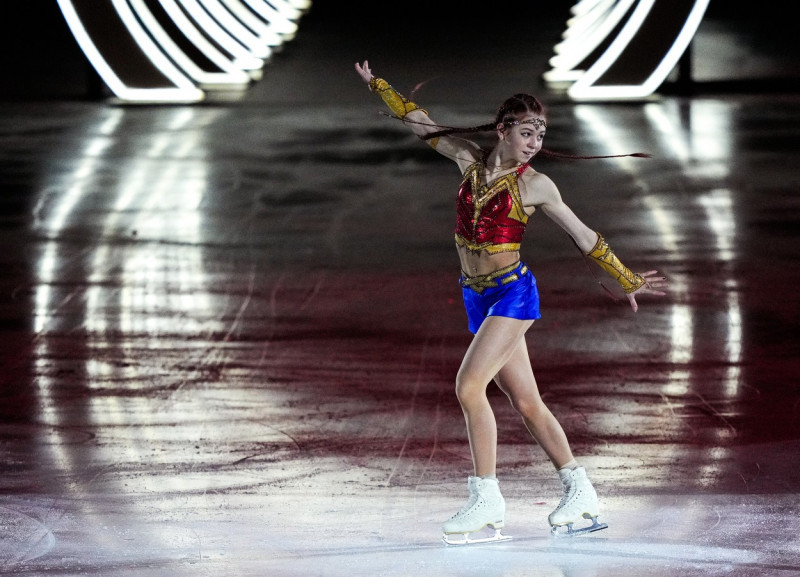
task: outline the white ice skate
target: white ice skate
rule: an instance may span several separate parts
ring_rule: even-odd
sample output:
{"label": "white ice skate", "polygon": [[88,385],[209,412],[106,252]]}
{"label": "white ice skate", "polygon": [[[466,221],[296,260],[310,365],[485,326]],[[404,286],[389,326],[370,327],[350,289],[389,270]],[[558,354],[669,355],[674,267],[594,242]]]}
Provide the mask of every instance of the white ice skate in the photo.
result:
{"label": "white ice skate", "polygon": [[505,503],[499,489],[499,482],[495,479],[483,479],[478,477],[470,476],[468,480],[469,498],[465,506],[442,526],[443,535],[442,540],[449,545],[463,545],[511,540],[510,536],[503,535],[500,531],[504,526]]}
{"label": "white ice skate", "polygon": [[[548,519],[554,536],[571,536],[600,530],[609,527],[604,523],[598,523],[597,518],[599,514],[599,506],[596,492],[587,476],[584,467],[579,467],[573,470],[566,472],[559,471],[564,490],[564,494],[557,508],[550,514]],[[573,524],[581,518],[591,519],[592,524],[578,529],[573,529]],[[565,532],[558,528],[566,526]]]}

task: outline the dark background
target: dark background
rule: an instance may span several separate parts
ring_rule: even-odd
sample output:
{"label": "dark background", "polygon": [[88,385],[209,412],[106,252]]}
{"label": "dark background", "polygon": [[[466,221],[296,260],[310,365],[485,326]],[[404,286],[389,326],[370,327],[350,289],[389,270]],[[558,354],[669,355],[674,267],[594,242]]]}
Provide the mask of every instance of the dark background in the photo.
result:
{"label": "dark background", "polygon": [[[448,49],[455,55],[464,54],[464,59],[493,51],[497,41],[508,35],[530,35],[536,46],[551,46],[558,42],[574,1],[478,2],[450,0],[422,3],[387,3],[363,0],[347,1],[320,0],[314,3],[301,20],[298,35],[268,62],[266,77],[258,88],[269,99],[269,67],[279,67],[296,49],[318,51],[321,59],[325,56],[325,46],[306,42],[320,37],[319,31],[324,29],[327,42],[346,43],[354,52],[375,54],[375,46],[401,57],[405,44],[430,46],[431,55]],[[25,0],[6,3],[0,25],[0,69],[2,73],[0,100],[92,99],[104,95],[98,92],[97,78],[70,32],[55,0]],[[703,52],[693,49],[694,73],[701,89],[751,91],[797,91],[800,76],[798,43],[794,29],[795,20],[783,2],[746,3],[712,0],[698,32],[705,40],[703,50],[714,49],[716,38],[723,34],[735,49],[747,48],[748,59],[731,54],[732,66],[723,70],[703,71]],[[718,49],[732,52],[730,48],[720,45]]]}

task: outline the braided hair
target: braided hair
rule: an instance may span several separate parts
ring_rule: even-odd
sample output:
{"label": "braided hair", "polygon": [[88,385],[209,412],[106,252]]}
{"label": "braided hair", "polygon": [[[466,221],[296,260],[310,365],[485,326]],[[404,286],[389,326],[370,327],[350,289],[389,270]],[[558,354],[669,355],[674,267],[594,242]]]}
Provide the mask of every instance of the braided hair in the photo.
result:
{"label": "braided hair", "polygon": [[[545,109],[541,101],[534,96],[524,93],[517,93],[506,100],[498,109],[493,122],[471,127],[443,127],[439,130],[423,135],[421,140],[429,140],[434,138],[459,134],[467,134],[496,131],[499,124],[508,127],[518,123],[521,118],[531,115],[545,117]],[[562,153],[542,148],[538,154],[548,157],[563,159],[592,159],[622,157],[651,157],[645,153],[634,153],[628,154],[591,156]]]}
{"label": "braided hair", "polygon": [[426,140],[456,134],[487,132],[493,131],[497,129],[498,124],[511,125],[520,118],[529,114],[544,116],[544,107],[538,99],[528,94],[518,93],[506,100],[497,111],[494,122],[472,127],[444,127],[440,130],[425,135],[420,138]]}

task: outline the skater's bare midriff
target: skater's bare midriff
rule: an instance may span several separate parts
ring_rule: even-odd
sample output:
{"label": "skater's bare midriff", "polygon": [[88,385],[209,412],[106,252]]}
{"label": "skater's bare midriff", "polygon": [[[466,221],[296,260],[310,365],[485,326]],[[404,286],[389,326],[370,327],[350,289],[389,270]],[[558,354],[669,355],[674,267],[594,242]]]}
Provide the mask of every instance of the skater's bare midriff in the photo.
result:
{"label": "skater's bare midriff", "polygon": [[486,251],[474,252],[465,247],[456,246],[459,257],[462,273],[469,277],[487,275],[514,264],[520,260],[520,253],[516,251],[503,252],[492,254]]}

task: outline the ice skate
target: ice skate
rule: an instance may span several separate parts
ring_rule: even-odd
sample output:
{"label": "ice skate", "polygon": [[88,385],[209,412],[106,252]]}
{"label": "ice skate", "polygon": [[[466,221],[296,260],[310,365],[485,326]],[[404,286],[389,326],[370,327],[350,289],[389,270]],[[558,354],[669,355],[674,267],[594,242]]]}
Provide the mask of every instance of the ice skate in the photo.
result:
{"label": "ice skate", "polygon": [[[599,506],[596,493],[582,466],[570,471],[559,471],[564,490],[564,494],[557,508],[550,514],[548,519],[554,536],[572,536],[584,533],[592,532],[607,528],[607,524],[598,522]],[[573,524],[582,518],[592,520],[591,525],[573,530]],[[566,527],[566,530],[560,530],[561,527]]]}
{"label": "ice skate", "polygon": [[499,482],[495,479],[484,479],[470,475],[468,479],[469,498],[465,506],[442,526],[443,535],[442,540],[449,545],[463,545],[511,540],[511,537],[504,535],[500,531],[504,526],[505,503],[499,489]]}

